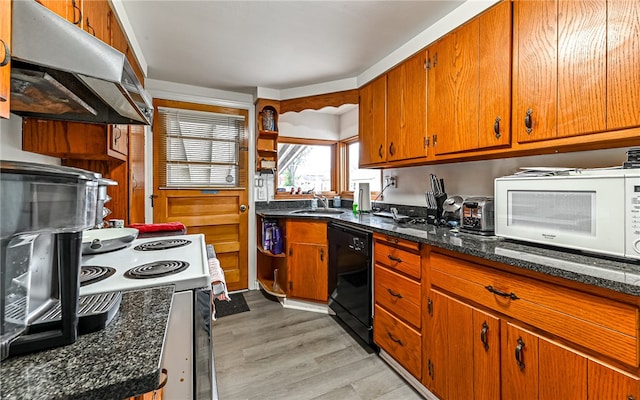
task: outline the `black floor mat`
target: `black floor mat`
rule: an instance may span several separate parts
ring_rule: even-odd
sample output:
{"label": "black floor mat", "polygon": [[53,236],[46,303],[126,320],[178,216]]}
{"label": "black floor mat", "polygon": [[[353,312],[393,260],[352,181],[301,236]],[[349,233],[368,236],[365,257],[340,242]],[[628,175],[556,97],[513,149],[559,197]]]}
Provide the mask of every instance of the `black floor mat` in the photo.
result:
{"label": "black floor mat", "polygon": [[235,314],[245,312],[250,310],[242,294],[243,293],[230,294],[231,301],[221,301],[217,299],[214,300],[216,313],[215,314],[216,318],[220,318],[226,316]]}

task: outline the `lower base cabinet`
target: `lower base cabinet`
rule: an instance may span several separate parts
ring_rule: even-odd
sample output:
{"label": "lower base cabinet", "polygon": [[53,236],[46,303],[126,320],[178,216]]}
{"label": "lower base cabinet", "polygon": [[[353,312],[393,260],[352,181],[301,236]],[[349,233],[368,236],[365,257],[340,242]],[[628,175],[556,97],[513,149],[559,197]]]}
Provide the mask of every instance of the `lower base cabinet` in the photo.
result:
{"label": "lower base cabinet", "polygon": [[500,399],[500,319],[435,290],[430,290],[427,299],[427,317],[424,346],[425,355],[423,369],[425,370],[423,384],[442,399]]}
{"label": "lower base cabinet", "polygon": [[[550,293],[550,285],[528,280],[525,288],[523,279],[518,287],[513,280],[520,278],[502,273],[494,273],[486,267],[431,252],[430,265],[425,271],[431,281],[431,286],[425,289],[426,307],[424,315],[424,332],[423,385],[442,400],[458,399],[551,400],[640,400],[640,380],[632,364],[622,362],[631,358],[624,351],[617,361],[621,365],[627,365],[626,369],[620,369],[604,362],[608,355],[597,351],[601,344],[594,343],[591,349],[581,350],[569,340],[561,339],[528,322],[523,322],[513,316],[523,304],[514,302],[531,302],[538,301],[533,293]],[[584,296],[582,305],[563,317],[562,322],[570,327],[579,316],[586,318],[594,312]],[[610,307],[608,314],[634,306],[609,299],[599,298],[600,310]],[[475,292],[470,285],[466,291],[459,290],[464,281],[483,283],[492,274],[491,286],[485,286],[481,292]],[[499,309],[486,307],[479,298],[492,289]],[[583,329],[572,333],[578,336],[593,334]],[[612,330],[608,333],[610,345],[617,333]],[[602,316],[597,320],[608,322],[610,316]],[[621,317],[618,321],[622,327],[626,318]],[[560,310],[561,304],[549,303]],[[514,291],[522,296],[515,296]]]}

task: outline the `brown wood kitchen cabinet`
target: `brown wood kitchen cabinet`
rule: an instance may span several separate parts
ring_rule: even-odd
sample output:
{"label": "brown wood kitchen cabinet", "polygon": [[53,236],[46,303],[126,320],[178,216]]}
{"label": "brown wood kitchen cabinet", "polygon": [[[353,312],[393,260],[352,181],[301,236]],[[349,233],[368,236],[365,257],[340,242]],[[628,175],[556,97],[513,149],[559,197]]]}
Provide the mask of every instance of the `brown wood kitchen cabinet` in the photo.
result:
{"label": "brown wood kitchen cabinet", "polygon": [[9,118],[10,110],[10,70],[11,38],[12,30],[11,17],[12,13],[11,8],[12,3],[11,0],[0,0],[0,118]]}
{"label": "brown wood kitchen cabinet", "polygon": [[366,85],[360,88],[359,94],[360,98],[359,103],[359,162],[360,166],[364,166],[373,165],[385,162],[387,158],[387,124],[386,120],[387,88],[387,75],[384,74]]}
{"label": "brown wood kitchen cabinet", "polygon": [[579,135],[607,130],[607,0],[573,2],[569,1],[546,1],[542,2],[514,1],[514,50],[513,129],[519,143]]}
{"label": "brown wood kitchen cabinet", "polygon": [[612,130],[640,126],[640,93],[637,89],[640,85],[640,43],[640,1],[608,1],[607,6],[607,103],[606,109],[607,121],[607,129]]}
{"label": "brown wood kitchen cabinet", "polygon": [[387,161],[391,162],[405,160],[426,159],[428,147],[426,126],[427,110],[426,105],[427,97],[426,52],[420,51],[387,73],[387,112],[386,116],[387,128],[386,146],[387,150]]}
{"label": "brown wood kitchen cabinet", "polygon": [[427,296],[423,367],[425,372],[423,376],[423,384],[442,399],[498,399],[500,395],[500,359],[501,353],[500,330],[500,318],[444,294],[436,290],[430,290]]}
{"label": "brown wood kitchen cabinet", "polygon": [[510,145],[510,135],[511,51],[511,2],[502,2],[451,32],[429,47],[428,73],[429,77],[428,118],[428,131],[431,136],[436,155],[501,146]]}
{"label": "brown wood kitchen cabinet", "polygon": [[279,254],[275,254],[263,247],[263,222],[268,219],[269,220],[277,221],[283,238],[286,233],[286,224],[285,220],[277,219],[271,219],[260,216],[257,216],[257,257],[256,264],[257,280],[260,287],[268,293],[276,297],[286,297],[285,289],[287,288],[288,277],[288,269],[286,252]]}
{"label": "brown wood kitchen cabinet", "polygon": [[419,243],[375,233],[374,238],[374,327],[373,334],[375,343],[397,361],[410,373],[420,381],[422,375],[422,309],[421,292],[422,288],[421,255],[421,247]]}
{"label": "brown wood kitchen cabinet", "polygon": [[286,220],[286,245],[288,272],[288,285],[286,289],[287,297],[296,298],[326,303],[328,298],[328,254],[327,225],[325,221],[305,220]]}
{"label": "brown wood kitchen cabinet", "polygon": [[430,277],[430,287],[426,290],[427,311],[424,318],[424,369],[423,384],[443,399],[500,398],[512,400],[539,399],[624,399],[637,398],[640,387],[638,376],[638,301],[628,296],[612,298],[594,294],[579,285],[568,283],[571,287],[521,276],[490,266],[474,263],[468,255],[464,260],[431,249],[427,270]]}

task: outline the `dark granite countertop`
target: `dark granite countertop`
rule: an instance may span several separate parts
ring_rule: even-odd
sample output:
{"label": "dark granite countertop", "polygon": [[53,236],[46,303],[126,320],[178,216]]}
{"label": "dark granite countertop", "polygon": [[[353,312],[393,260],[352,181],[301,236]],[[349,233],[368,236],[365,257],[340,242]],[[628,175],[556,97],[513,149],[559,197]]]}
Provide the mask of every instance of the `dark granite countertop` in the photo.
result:
{"label": "dark granite countertop", "polygon": [[154,390],[160,383],[162,349],[174,290],[172,285],[155,288],[124,292],[118,313],[106,328],[100,331],[82,336],[72,345],[5,360],[0,366],[0,399],[89,399],[93,400],[110,399],[122,399]]}
{"label": "dark granite countertop", "polygon": [[608,289],[625,294],[640,295],[640,263],[592,256],[582,253],[559,249],[553,249],[520,243],[495,237],[484,237],[477,235],[455,232],[449,229],[421,223],[396,223],[391,218],[379,217],[368,214],[355,214],[346,208],[344,214],[334,215],[325,215],[291,214],[294,209],[259,209],[255,212],[263,217],[284,218],[328,219],[367,228],[373,231],[469,255],[478,257],[553,276]]}

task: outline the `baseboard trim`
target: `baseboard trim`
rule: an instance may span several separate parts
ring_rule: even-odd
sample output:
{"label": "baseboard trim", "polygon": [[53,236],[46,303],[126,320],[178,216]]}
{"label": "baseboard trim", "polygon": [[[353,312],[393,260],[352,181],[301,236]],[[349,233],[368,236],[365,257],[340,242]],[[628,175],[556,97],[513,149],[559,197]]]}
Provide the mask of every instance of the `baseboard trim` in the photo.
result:
{"label": "baseboard trim", "polygon": [[405,369],[394,359],[387,353],[384,350],[380,349],[379,356],[386,362],[419,393],[423,396],[428,400],[439,400],[437,396],[436,396],[425,387],[412,375]]}
{"label": "baseboard trim", "polygon": [[325,304],[304,301],[302,300],[296,300],[288,298],[279,298],[280,301],[284,308],[294,309],[298,310],[314,312],[318,313],[329,314],[329,307]]}

